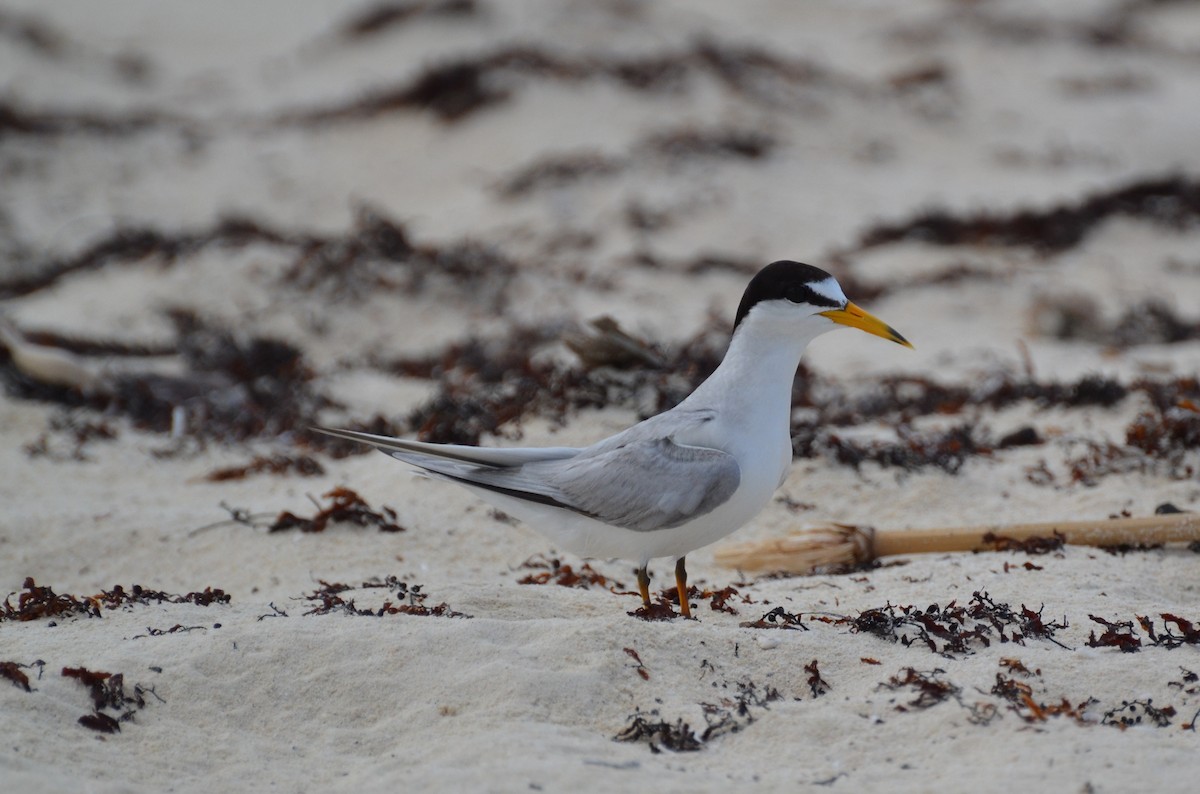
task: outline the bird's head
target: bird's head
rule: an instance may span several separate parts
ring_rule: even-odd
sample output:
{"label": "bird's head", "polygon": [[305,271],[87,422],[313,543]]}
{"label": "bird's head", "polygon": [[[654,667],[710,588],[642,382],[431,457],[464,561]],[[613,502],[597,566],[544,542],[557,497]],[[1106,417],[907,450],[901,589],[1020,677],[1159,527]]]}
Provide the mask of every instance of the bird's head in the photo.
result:
{"label": "bird's head", "polygon": [[810,338],[841,326],[854,327],[911,348],[911,344],[893,328],[848,300],[838,282],[828,273],[815,266],[784,260],[769,264],[750,281],[739,306],[734,327],[735,333],[744,322],[767,324],[781,328],[791,326]]}

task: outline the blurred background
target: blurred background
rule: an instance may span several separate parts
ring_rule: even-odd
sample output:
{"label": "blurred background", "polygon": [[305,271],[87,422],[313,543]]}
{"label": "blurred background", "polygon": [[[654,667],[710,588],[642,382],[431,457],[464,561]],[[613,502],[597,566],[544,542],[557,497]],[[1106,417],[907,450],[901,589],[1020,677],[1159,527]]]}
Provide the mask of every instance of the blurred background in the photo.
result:
{"label": "blurred background", "polygon": [[[91,357],[82,365],[175,371],[152,357],[184,353],[185,367],[214,366],[206,337],[277,340],[289,349],[234,351],[241,369],[299,367],[351,418],[404,413],[432,394],[420,381],[448,366],[430,352],[474,338],[529,350],[605,314],[662,358],[705,331],[723,336],[748,276],[770,260],[792,257],[831,269],[855,298],[915,341],[915,355],[880,344],[815,345],[807,361],[814,370],[841,379],[898,372],[971,379],[996,370],[1074,379],[1099,371],[1126,378],[1195,368],[1200,272],[1195,221],[1200,215],[1200,3],[1106,0],[1061,4],[992,0],[907,2],[638,2],[634,0],[405,0],[331,4],[320,2],[109,3],[9,1],[0,4],[0,309],[23,338]],[[159,428],[196,425],[160,412]]]}

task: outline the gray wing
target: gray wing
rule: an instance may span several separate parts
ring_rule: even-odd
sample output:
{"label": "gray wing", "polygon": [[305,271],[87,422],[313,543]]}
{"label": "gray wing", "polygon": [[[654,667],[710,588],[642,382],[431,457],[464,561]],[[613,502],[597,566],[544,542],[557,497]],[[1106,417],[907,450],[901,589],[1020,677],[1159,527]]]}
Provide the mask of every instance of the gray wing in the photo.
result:
{"label": "gray wing", "polygon": [[740,468],[732,455],[716,449],[682,445],[662,437],[638,441],[601,452],[555,463],[546,478],[560,492],[562,500],[578,510],[607,523],[638,531],[671,528],[708,513],[729,499],[740,485]]}
{"label": "gray wing", "polygon": [[[612,525],[641,532],[676,527],[713,510],[732,496],[740,484],[740,468],[732,455],[716,449],[680,444],[661,434],[662,428],[657,417],[585,450],[570,448],[487,449],[475,447],[422,443],[350,431],[312,428],[321,432],[371,444],[390,455],[446,479],[491,490],[512,497],[575,511]],[[682,423],[678,417],[671,423],[677,431]]]}

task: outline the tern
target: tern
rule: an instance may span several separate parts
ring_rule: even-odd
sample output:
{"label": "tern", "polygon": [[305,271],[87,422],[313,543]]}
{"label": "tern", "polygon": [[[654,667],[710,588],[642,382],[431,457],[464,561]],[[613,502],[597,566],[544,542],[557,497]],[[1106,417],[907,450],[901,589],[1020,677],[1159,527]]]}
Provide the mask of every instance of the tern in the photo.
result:
{"label": "tern", "polygon": [[911,344],[896,330],[848,300],[835,278],[817,267],[787,260],[774,262],[757,273],[746,288],[736,314],[730,344],[721,364],[691,395],[672,408],[587,447],[490,448],[422,442],[346,430],[313,428],[323,433],[368,444],[420,470],[425,476],[457,483],[580,557],[636,559],[637,579],[644,607],[650,608],[648,562],[655,558],[674,558],[681,615],[690,617],[685,556],[734,532],[755,517],[767,505],[788,474],[793,455],[790,426],[793,381],[804,350],[818,335],[842,327],[853,327],[911,348]]}

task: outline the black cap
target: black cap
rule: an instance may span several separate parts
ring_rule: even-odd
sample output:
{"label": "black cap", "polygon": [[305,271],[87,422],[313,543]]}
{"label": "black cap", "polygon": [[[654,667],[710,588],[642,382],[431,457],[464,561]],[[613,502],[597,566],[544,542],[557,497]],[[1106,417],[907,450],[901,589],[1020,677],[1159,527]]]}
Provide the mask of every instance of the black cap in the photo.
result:
{"label": "black cap", "polygon": [[840,308],[842,304],[812,289],[812,285],[832,278],[830,274],[815,266],[788,260],[781,260],[769,264],[756,274],[745,290],[734,323],[735,330],[754,305],[762,301],[785,299],[794,303],[805,303],[816,306],[831,308]]}

